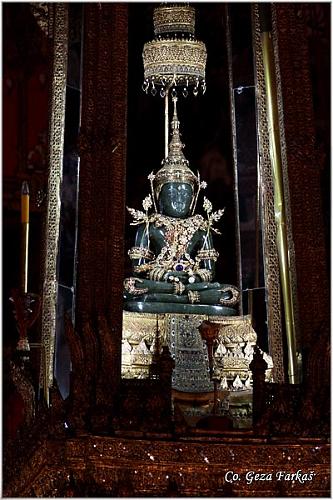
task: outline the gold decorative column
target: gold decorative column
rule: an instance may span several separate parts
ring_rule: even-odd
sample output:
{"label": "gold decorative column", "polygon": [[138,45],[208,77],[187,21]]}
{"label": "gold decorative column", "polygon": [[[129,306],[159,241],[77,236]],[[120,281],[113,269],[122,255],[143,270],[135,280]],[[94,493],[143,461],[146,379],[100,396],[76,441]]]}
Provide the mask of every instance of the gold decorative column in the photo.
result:
{"label": "gold decorative column", "polygon": [[68,41],[68,6],[64,3],[56,3],[54,9],[53,42],[54,46],[53,75],[51,95],[49,141],[49,165],[48,178],[47,209],[45,225],[45,243],[43,292],[42,311],[42,351],[40,385],[43,389],[46,402],[49,403],[49,389],[53,382],[54,346],[55,342],[57,287],[57,260],[59,236],[60,210],[61,204],[60,193],[62,174],[65,109]]}

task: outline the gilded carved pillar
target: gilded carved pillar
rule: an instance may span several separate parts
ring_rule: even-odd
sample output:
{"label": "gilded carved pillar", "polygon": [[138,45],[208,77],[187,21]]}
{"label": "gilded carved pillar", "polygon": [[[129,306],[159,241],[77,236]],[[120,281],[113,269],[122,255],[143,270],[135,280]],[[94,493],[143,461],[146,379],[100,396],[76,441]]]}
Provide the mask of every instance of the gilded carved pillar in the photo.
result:
{"label": "gilded carved pillar", "polygon": [[114,354],[109,373],[115,388],[120,379],[120,358],[122,323],[122,294],[124,239],[126,160],[127,72],[127,4],[108,3],[88,4],[84,5],[84,42],[82,98],[82,116],[80,142],[79,227],[78,238],[78,287],[76,313],[76,329],[81,331],[85,322],[90,322],[97,327],[97,317],[104,317],[107,323]]}

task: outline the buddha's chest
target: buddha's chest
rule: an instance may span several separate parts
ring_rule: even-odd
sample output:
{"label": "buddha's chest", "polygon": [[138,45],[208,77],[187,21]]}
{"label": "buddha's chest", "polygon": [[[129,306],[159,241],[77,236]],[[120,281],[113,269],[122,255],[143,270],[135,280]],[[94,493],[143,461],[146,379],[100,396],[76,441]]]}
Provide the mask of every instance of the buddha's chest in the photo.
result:
{"label": "buddha's chest", "polygon": [[156,249],[158,253],[162,251],[166,254],[171,255],[177,259],[186,253],[190,253],[196,245],[201,235],[200,228],[201,230],[201,219],[193,218],[184,220],[182,219],[169,219],[163,220],[153,226],[151,234],[155,244]]}

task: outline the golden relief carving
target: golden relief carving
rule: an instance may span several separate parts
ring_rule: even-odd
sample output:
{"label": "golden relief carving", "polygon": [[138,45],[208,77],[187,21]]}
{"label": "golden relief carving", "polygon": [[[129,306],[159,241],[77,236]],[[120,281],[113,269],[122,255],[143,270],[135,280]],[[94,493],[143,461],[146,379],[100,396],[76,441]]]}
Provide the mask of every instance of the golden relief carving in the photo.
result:
{"label": "golden relief carving", "polygon": [[266,98],[266,93],[260,28],[259,21],[259,12],[257,4],[253,4],[252,8],[253,16],[253,41],[255,57],[255,68],[258,133],[259,163],[259,170],[260,182],[262,187],[261,192],[262,215],[263,219],[263,247],[265,274],[265,283],[267,290],[267,316],[269,336],[269,350],[273,360],[274,366],[273,370],[275,382],[284,382],[283,350],[282,341],[281,311],[280,278],[279,263],[276,242],[276,226],[274,210],[274,198],[273,183],[270,156],[270,148],[267,119]]}
{"label": "golden relief carving", "polygon": [[154,32],[156,36],[164,33],[178,32],[194,34],[195,30],[195,9],[192,7],[187,5],[183,6],[179,5],[177,6],[173,5],[171,6],[161,6],[155,9],[154,10],[153,18],[154,24]]}
{"label": "golden relief carving", "polygon": [[286,230],[288,245],[289,275],[291,294],[291,298],[293,306],[293,326],[296,338],[296,348],[299,353],[301,349],[299,315],[299,310],[297,296],[297,285],[296,262],[291,209],[288,169],[287,146],[285,132],[284,105],[283,104],[282,89],[281,74],[279,58],[279,41],[277,25],[277,13],[274,4],[272,4],[272,40],[274,52],[276,74],[277,96],[277,101],[279,116],[280,142],[282,170],[284,191]]}
{"label": "golden relief carving", "polygon": [[172,5],[154,8],[154,28],[155,40],[145,43],[143,50],[144,77],[143,89],[147,94],[150,86],[152,95],[156,95],[157,91],[156,86],[161,86],[160,96],[165,97],[170,86],[186,85],[182,95],[188,95],[188,86],[194,85],[193,94],[198,95],[200,83],[203,94],[206,90],[205,69],[207,54],[205,44],[195,39],[195,9],[189,5],[177,6]]}
{"label": "golden relief carving", "polygon": [[64,134],[65,99],[66,93],[67,56],[68,46],[68,4],[55,4],[53,40],[54,48],[52,94],[51,101],[49,141],[50,147],[46,223],[45,235],[43,297],[42,314],[42,343],[41,366],[40,384],[44,389],[45,398],[48,402],[48,391],[53,381],[53,364],[55,337],[57,286],[57,260],[59,233],[60,211],[60,188],[62,172]]}
{"label": "golden relief carving", "polygon": [[166,343],[165,332],[164,314],[157,314],[139,313],[124,311],[123,316],[122,358],[122,376],[125,378],[147,378],[149,375],[149,366],[151,365],[157,326],[159,330],[160,344],[162,345]]}
{"label": "golden relief carving", "polygon": [[192,75],[196,74],[198,78],[205,79],[205,68],[207,56],[205,44],[203,42],[191,40],[160,40],[162,41],[147,42],[144,47],[143,55],[145,68],[144,77],[146,79],[159,74],[163,75],[165,79],[172,81],[175,66],[177,69],[177,75],[179,79],[182,78],[185,82],[187,78],[190,82],[195,81]]}
{"label": "golden relief carving", "polygon": [[[321,441],[310,441],[301,444],[275,443],[268,443],[263,439],[250,437],[243,435],[243,442],[234,443],[235,437],[225,437],[223,443],[219,442],[214,437],[204,436],[205,442],[192,442],[180,440],[164,441],[160,440],[115,438],[91,436],[68,439],[64,442],[46,442],[23,467],[19,476],[4,488],[4,497],[44,497],[149,496],[256,496],[287,496],[292,490],[292,496],[311,496],[315,491],[317,496],[328,496],[330,480],[330,446]],[[295,472],[295,464],[305,472],[314,471],[312,479],[303,482],[295,481],[278,481],[274,474],[280,470],[290,474]],[[272,480],[247,482],[245,478],[249,470],[267,474],[273,472]],[[231,470],[238,474],[241,480],[230,483],[226,480],[226,473]],[[172,485],[174,494],[170,495]]]}
{"label": "golden relief carving", "polygon": [[30,8],[39,26],[46,36],[52,37],[53,35],[52,27],[53,13],[52,14],[53,7],[49,3],[45,2],[30,2]]}
{"label": "golden relief carving", "polygon": [[[257,339],[257,335],[252,326],[250,316],[232,316],[228,317],[196,315],[135,313],[124,310],[123,315],[122,364],[122,377],[127,378],[148,378],[154,350],[156,337],[156,330],[158,325],[160,345],[169,344],[171,353],[176,362],[176,366],[173,377],[174,384],[178,386],[183,384],[187,387],[199,384],[202,390],[213,390],[208,378],[205,382],[203,379],[208,376],[208,361],[206,347],[201,338],[198,328],[203,321],[207,320],[219,325],[218,343],[215,347],[214,362],[214,372],[220,380],[225,378],[228,387],[232,388],[237,376],[239,377],[238,388],[242,389],[249,388],[252,377],[249,365],[252,360]],[[272,373],[273,363],[271,357],[264,352],[264,357],[268,364],[268,368],[266,372],[266,380],[272,380]],[[188,376],[198,379],[196,383],[190,384]],[[185,356],[191,348],[193,352],[193,358]],[[191,388],[198,390],[198,386]],[[202,350],[202,356],[198,355]]]}

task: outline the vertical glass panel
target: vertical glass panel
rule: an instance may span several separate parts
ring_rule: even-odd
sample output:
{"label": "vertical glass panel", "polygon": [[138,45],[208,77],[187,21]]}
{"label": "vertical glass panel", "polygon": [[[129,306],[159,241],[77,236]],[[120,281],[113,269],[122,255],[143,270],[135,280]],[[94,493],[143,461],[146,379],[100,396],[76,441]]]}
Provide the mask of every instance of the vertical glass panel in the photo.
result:
{"label": "vertical glass panel", "polygon": [[78,190],[79,172],[79,160],[77,144],[80,122],[81,86],[82,15],[83,13],[82,4],[70,4],[69,9],[69,43],[68,66],[66,94],[65,130],[63,165],[63,174],[61,194],[60,231],[59,241],[58,272],[57,320],[56,329],[55,376],[61,393],[64,398],[68,396],[69,390],[70,356],[64,329],[64,317],[67,313],[75,324],[76,253],[77,247]]}
{"label": "vertical glass panel", "polygon": [[261,230],[259,221],[257,187],[258,182],[257,173],[257,155],[256,132],[255,99],[255,94],[254,87],[240,87],[233,90],[235,114],[236,135],[237,145],[237,162],[239,205],[240,236],[241,246],[242,280],[242,286],[243,290],[264,286],[263,265],[261,252],[258,244]]}
{"label": "vertical glass panel", "polygon": [[243,293],[243,314],[251,314],[253,325],[257,333],[259,346],[266,351],[268,350],[268,336],[266,318],[266,302],[264,269],[262,247],[262,233],[259,197],[258,158],[256,124],[256,100],[254,82],[254,73],[252,39],[251,4],[231,4],[228,6],[231,52],[230,70],[231,74],[231,105],[233,109],[234,131],[234,157],[236,173],[236,187],[238,195],[239,233],[240,280]]}

